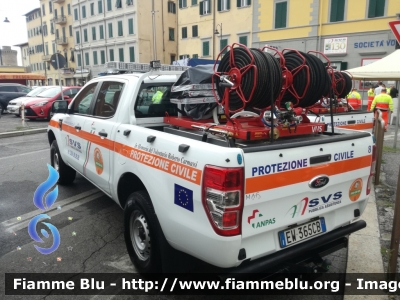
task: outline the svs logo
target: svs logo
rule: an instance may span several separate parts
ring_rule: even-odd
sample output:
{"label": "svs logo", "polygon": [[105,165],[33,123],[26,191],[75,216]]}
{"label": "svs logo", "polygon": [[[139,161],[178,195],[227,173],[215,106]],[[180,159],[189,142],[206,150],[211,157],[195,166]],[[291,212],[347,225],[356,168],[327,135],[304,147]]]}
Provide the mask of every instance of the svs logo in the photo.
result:
{"label": "svs logo", "polygon": [[67,135],[67,142],[68,146],[80,152],[81,152],[81,146],[80,142],[78,142],[75,140],[69,137],[69,135]]}
{"label": "svs logo", "polygon": [[341,203],[342,193],[341,191],[325,196],[322,196],[318,198],[314,198],[310,200],[308,197],[303,198],[299,203],[293,206],[288,210],[287,214],[290,214],[292,218],[293,218],[299,215],[303,215],[308,211],[310,213]]}
{"label": "svs logo", "polygon": [[[35,192],[33,200],[35,206],[41,210],[45,211],[51,208],[51,207],[55,202],[57,198],[58,194],[58,185],[51,191],[50,190],[57,182],[59,178],[59,174],[54,168],[47,164],[49,171],[49,176],[47,180],[40,185]],[[49,223],[43,222],[42,224],[46,226],[50,231],[53,237],[53,242],[51,248],[44,248],[34,245],[35,248],[42,254],[49,254],[55,251],[59,247],[60,243],[60,236],[59,232],[55,226]],[[52,219],[46,214],[39,214],[30,221],[28,225],[28,232],[32,239],[40,243],[45,243],[38,234],[36,230],[38,224],[41,219]],[[49,233],[45,229],[41,229],[41,233],[45,238],[49,238]]]}

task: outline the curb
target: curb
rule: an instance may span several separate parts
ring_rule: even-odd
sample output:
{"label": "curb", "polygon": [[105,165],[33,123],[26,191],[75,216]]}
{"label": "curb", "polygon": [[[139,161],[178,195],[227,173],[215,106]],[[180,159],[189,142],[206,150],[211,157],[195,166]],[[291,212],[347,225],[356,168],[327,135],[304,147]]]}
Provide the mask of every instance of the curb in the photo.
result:
{"label": "curb", "polygon": [[3,138],[19,136],[35,134],[39,133],[43,133],[47,132],[47,128],[37,128],[39,129],[34,129],[19,131],[14,131],[10,132],[0,133],[0,139]]}
{"label": "curb", "polygon": [[[347,266],[346,273],[384,273],[382,256],[381,252],[380,233],[375,195],[375,187],[372,183],[371,192],[366,207],[360,219],[365,220],[367,224],[367,227],[350,235],[349,240]],[[387,299],[387,295],[366,295],[362,296],[352,295],[347,295],[345,290],[344,300],[363,299]]]}

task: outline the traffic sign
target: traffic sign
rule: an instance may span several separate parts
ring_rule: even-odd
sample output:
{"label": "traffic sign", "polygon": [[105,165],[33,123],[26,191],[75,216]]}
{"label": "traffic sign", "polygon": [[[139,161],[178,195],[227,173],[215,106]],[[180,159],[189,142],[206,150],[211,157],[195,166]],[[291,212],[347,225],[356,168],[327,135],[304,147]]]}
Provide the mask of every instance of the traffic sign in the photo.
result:
{"label": "traffic sign", "polygon": [[398,43],[400,43],[400,20],[395,20],[397,21],[393,21],[389,22],[389,25],[396,38]]}
{"label": "traffic sign", "polygon": [[[54,53],[51,57],[51,64],[56,71],[58,68],[62,68],[64,67],[66,62],[65,58],[62,54],[56,53]],[[57,55],[58,57],[58,65],[57,62]]]}

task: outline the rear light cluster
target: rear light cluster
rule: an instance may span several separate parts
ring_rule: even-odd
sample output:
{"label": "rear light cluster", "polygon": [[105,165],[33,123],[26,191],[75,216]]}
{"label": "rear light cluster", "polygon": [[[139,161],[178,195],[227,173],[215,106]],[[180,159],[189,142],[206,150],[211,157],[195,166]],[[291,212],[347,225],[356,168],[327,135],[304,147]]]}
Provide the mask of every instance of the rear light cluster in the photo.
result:
{"label": "rear light cluster", "polygon": [[374,176],[376,169],[376,154],[377,156],[376,149],[376,145],[373,145],[372,148],[372,159],[371,164],[370,175],[368,181],[366,190],[366,194],[368,195],[370,194],[371,186],[372,177]]}
{"label": "rear light cluster", "polygon": [[218,234],[224,236],[231,236],[241,234],[241,222],[244,200],[244,172],[243,168],[224,168],[207,165],[204,170],[204,173],[202,189],[202,201],[207,215],[214,230]]}

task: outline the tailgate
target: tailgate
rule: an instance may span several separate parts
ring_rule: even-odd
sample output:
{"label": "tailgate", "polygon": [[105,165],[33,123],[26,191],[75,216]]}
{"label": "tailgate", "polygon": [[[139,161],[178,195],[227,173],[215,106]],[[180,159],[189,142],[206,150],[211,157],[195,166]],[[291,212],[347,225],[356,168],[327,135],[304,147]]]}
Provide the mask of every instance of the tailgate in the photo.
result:
{"label": "tailgate", "polygon": [[[367,183],[369,179],[372,156],[372,150],[373,142],[371,136],[365,136],[360,138],[321,144],[317,144],[286,149],[249,153],[244,153],[245,171],[245,201],[242,222],[242,237],[245,244],[247,238],[256,241],[263,250],[279,250],[281,246],[278,237],[279,232],[293,226],[323,218],[326,233],[355,219],[353,209],[359,209],[361,213],[365,207],[367,197],[366,192]],[[260,245],[260,240],[265,241],[264,245]]]}

